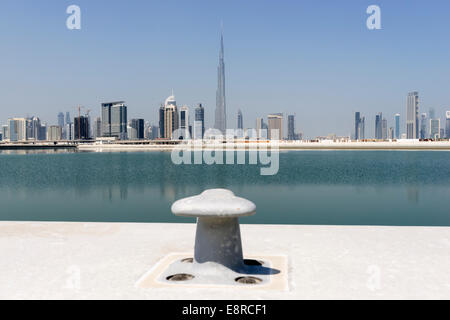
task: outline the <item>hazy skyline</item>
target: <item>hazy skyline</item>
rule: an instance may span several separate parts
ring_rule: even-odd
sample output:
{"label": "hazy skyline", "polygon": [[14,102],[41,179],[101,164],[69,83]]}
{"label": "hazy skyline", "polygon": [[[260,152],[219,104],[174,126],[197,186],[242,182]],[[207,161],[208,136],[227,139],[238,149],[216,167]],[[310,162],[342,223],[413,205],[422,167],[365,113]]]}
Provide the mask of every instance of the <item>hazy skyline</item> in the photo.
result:
{"label": "hazy skyline", "polygon": [[[216,102],[217,66],[220,44],[220,23],[224,23],[225,58],[227,85],[227,120],[231,127],[235,128],[238,108],[242,110],[245,127],[255,127],[256,118],[279,112],[296,115],[296,128],[308,137],[328,134],[349,135],[352,131],[355,110],[366,116],[366,136],[373,136],[375,113],[382,112],[389,126],[394,126],[394,114],[401,113],[401,130],[405,132],[406,100],[408,92],[419,91],[420,114],[434,107],[437,116],[443,118],[445,111],[450,109],[450,93],[448,82],[450,67],[448,60],[450,49],[447,17],[450,7],[447,1],[391,1],[221,1],[93,1],[81,0],[61,1],[3,0],[0,4],[0,20],[2,49],[0,90],[1,94],[0,123],[4,125],[9,117],[37,116],[50,124],[57,123],[57,113],[69,111],[73,117],[76,113],[76,106],[80,104],[92,110],[92,117],[99,116],[101,101],[126,100],[130,119],[140,117],[156,125],[159,105],[170,95],[173,87],[179,106],[185,104],[191,107],[191,117],[196,103],[204,104],[207,127],[213,126]],[[72,4],[80,5],[82,12],[82,30],[72,32],[66,28],[66,8]],[[369,31],[366,27],[366,8],[373,4],[380,5],[382,14],[382,30]]]}

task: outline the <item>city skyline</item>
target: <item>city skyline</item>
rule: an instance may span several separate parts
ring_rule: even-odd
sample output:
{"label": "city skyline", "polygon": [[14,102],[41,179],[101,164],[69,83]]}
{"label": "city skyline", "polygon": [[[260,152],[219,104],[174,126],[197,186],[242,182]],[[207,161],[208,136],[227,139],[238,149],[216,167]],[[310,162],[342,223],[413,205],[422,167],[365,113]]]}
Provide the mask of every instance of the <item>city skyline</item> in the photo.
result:
{"label": "city skyline", "polygon": [[[193,111],[193,122],[191,122],[190,107],[183,104],[179,109],[173,92],[159,108],[159,128],[142,118],[128,120],[128,109],[124,101],[101,103],[101,117],[97,117],[93,123],[90,114],[91,110],[78,106],[79,115],[71,122],[70,112],[59,112],[56,117],[57,125],[48,124],[36,116],[24,118],[16,117],[8,119],[7,124],[2,126],[0,140],[9,139],[16,141],[32,139],[43,140],[68,140],[89,139],[99,137],[114,137],[120,139],[154,139],[158,138],[167,139],[178,139],[172,135],[173,130],[182,129],[180,138],[185,139],[188,134],[192,138],[201,138],[205,131],[205,112],[201,103]],[[446,111],[444,118],[437,116],[434,108],[430,108],[428,112],[421,112],[419,100],[419,92],[408,92],[406,104],[406,121],[404,131],[401,126],[401,114],[395,114],[393,119],[387,120],[380,111],[375,117],[375,128],[374,135],[367,134],[365,130],[366,117],[358,111],[354,113],[354,129],[353,134],[341,137],[358,140],[373,139],[385,140],[390,139],[435,139],[450,138],[450,111]],[[296,115],[287,115],[287,122],[282,123],[286,115],[282,113],[273,113],[267,115],[268,126],[264,127],[268,130],[269,139],[271,129],[278,129],[282,132],[280,138],[290,140],[303,140],[303,132],[296,130]],[[265,126],[263,118],[256,118],[256,127],[243,127],[243,115],[242,110],[238,109],[236,128],[227,129],[254,129],[258,136],[261,129]],[[330,139],[327,137],[340,137],[332,133],[331,134],[313,137],[320,139]],[[81,115],[81,109],[86,110],[86,114]],[[14,130],[15,134],[9,136],[10,130]],[[274,119],[279,122],[275,124]]]}
{"label": "city skyline", "polygon": [[[173,11],[175,17],[181,17],[180,12],[192,18],[189,24],[181,24],[182,19],[174,25],[154,29],[160,19],[156,13],[173,10],[173,3],[161,4],[137,3],[131,7],[119,3],[110,5],[107,17],[120,21],[119,16],[135,17],[139,25],[125,25],[120,22],[105,29],[101,24],[105,2],[78,1],[85,18],[81,31],[69,31],[58,23],[65,18],[64,5],[40,4],[20,0],[2,2],[4,16],[0,23],[4,27],[18,32],[5,35],[3,69],[6,76],[0,82],[4,95],[0,118],[2,124],[15,117],[38,116],[50,125],[56,123],[55,115],[62,110],[77,114],[76,106],[80,104],[92,109],[94,118],[99,115],[98,105],[105,101],[126,100],[129,107],[129,118],[144,118],[154,124],[158,124],[157,111],[168,90],[173,87],[181,101],[192,109],[200,102],[205,107],[206,127],[214,127],[217,82],[217,37],[222,19],[227,42],[227,120],[234,128],[234,116],[240,107],[244,114],[244,127],[254,127],[256,118],[265,117],[273,111],[296,115],[296,127],[309,138],[332,133],[349,136],[353,131],[353,113],[359,111],[366,116],[365,134],[374,132],[374,116],[381,111],[389,121],[398,113],[402,114],[402,132],[406,122],[404,95],[413,90],[420,91],[422,112],[434,107],[443,127],[445,113],[449,108],[450,94],[445,86],[450,70],[445,58],[450,45],[444,40],[447,3],[439,3],[432,7],[419,3],[414,6],[379,1],[383,16],[383,30],[371,31],[365,27],[365,4],[350,2],[338,5],[330,2],[325,7],[309,3],[261,3],[257,17],[273,18],[271,27],[249,15],[253,10],[253,3],[242,4],[231,1],[227,5],[211,4],[206,5],[177,3],[178,10]],[[48,19],[37,20],[32,27],[27,19],[38,12]],[[412,41],[421,43],[417,50],[403,54]],[[107,49],[117,46],[117,40],[122,40],[127,52]],[[153,20],[143,19],[143,12],[152,12]],[[412,16],[421,23],[408,23]],[[429,23],[428,13],[434,17],[433,24]],[[27,11],[21,10],[26,3]]]}

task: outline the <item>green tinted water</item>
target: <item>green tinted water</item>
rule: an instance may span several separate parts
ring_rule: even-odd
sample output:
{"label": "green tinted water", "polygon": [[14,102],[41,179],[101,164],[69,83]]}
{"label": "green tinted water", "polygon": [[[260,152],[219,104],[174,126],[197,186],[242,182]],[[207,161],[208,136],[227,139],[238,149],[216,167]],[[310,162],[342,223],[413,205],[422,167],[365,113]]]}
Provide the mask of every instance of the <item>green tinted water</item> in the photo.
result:
{"label": "green tinted water", "polygon": [[280,153],[280,170],[276,176],[260,176],[259,166],[243,165],[185,165],[177,166],[171,163],[170,153],[51,153],[33,154],[0,153],[0,220],[33,221],[155,222],[193,222],[193,220],[174,217],[170,211],[170,206],[175,200],[197,194],[208,188],[229,188],[237,194],[253,201],[257,206],[257,214],[253,217],[243,219],[242,223],[293,224],[380,225],[403,225],[450,226],[450,152],[400,151],[292,151]]}

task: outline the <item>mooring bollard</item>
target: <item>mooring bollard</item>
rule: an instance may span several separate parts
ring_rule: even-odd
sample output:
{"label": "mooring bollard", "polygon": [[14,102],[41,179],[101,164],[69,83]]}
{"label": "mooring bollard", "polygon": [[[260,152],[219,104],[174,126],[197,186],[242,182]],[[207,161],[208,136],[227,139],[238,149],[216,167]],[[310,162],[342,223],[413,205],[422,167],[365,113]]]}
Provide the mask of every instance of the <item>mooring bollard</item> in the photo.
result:
{"label": "mooring bollard", "polygon": [[195,245],[194,263],[201,264],[209,262],[217,263],[226,267],[234,271],[243,271],[245,268],[239,222],[239,217],[250,216],[256,213],[256,207],[254,203],[248,200],[235,196],[232,191],[225,189],[213,189],[208,190],[197,196],[183,199],[178,201],[173,204],[172,209],[173,214],[180,216],[197,218],[197,227]]}

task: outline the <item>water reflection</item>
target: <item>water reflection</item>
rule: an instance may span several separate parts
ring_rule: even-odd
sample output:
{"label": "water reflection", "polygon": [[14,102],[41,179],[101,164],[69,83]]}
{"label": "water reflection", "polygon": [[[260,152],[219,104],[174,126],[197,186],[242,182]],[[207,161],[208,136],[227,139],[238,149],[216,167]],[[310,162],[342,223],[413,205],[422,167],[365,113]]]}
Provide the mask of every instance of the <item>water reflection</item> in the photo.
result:
{"label": "water reflection", "polygon": [[[273,176],[261,176],[257,166],[212,166],[200,165],[176,166],[171,162],[170,153],[63,153],[58,152],[33,153],[23,157],[3,154],[0,158],[0,219],[37,220],[43,217],[56,220],[133,221],[171,221],[170,206],[177,199],[197,194],[208,188],[228,188],[258,204],[258,216],[249,222],[270,223],[358,224],[450,224],[450,217],[443,213],[447,210],[441,195],[450,190],[450,154],[435,152],[398,152],[293,152],[281,154],[279,175]],[[433,207],[433,215],[425,214],[424,207]]]}
{"label": "water reflection", "polygon": [[407,198],[410,203],[417,204],[419,203],[419,187],[417,186],[409,186],[406,188],[407,194]]}
{"label": "water reflection", "polygon": [[54,149],[27,149],[19,150],[21,149],[13,150],[4,150],[0,149],[0,155],[24,155],[45,154],[62,154],[73,153],[77,153],[77,149],[66,149],[56,148]]}

